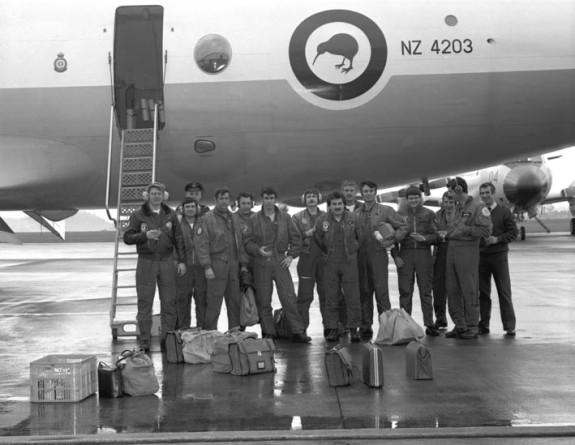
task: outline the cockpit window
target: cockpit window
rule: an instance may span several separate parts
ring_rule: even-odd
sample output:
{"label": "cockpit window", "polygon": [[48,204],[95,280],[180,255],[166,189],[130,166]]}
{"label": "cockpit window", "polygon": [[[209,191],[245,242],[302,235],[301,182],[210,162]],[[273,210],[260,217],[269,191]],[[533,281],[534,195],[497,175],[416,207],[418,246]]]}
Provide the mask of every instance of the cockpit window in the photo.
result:
{"label": "cockpit window", "polygon": [[217,74],[225,70],[230,63],[231,59],[231,47],[228,41],[223,36],[216,34],[210,34],[201,38],[196,45],[194,52],[195,61],[201,70],[210,74]]}

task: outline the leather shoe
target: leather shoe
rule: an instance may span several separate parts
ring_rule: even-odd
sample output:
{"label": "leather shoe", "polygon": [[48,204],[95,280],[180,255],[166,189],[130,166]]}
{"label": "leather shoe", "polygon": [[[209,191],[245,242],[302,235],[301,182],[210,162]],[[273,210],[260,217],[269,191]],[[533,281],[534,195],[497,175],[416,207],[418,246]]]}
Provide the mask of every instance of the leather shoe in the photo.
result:
{"label": "leather shoe", "polygon": [[434,325],[436,329],[440,330],[445,329],[448,327],[447,322],[443,321],[436,321]]}
{"label": "leather shoe", "polygon": [[458,338],[463,339],[473,339],[478,337],[478,333],[477,330],[473,329],[467,329],[462,332],[460,332]]}
{"label": "leather shoe", "polygon": [[357,328],[351,328],[350,331],[350,338],[352,343],[356,343],[361,342],[361,338],[360,336]]}
{"label": "leather shoe", "polygon": [[504,335],[509,336],[516,336],[516,332],[515,329],[508,329],[507,331],[506,329],[506,334]]}
{"label": "leather shoe", "polygon": [[460,330],[456,328],[455,328],[450,331],[447,331],[444,336],[447,338],[454,338],[458,337]]}
{"label": "leather shoe", "polygon": [[364,328],[360,328],[359,333],[362,339],[370,339],[373,335],[373,329],[372,331],[371,327],[366,327]]}
{"label": "leather shoe", "polygon": [[439,332],[437,328],[434,326],[428,326],[427,328],[426,326],[426,331],[425,331],[428,336],[439,336]]}
{"label": "leather shoe", "polygon": [[339,336],[338,329],[331,329],[327,337],[325,338],[327,342],[337,342],[339,338]]}
{"label": "leather shoe", "polygon": [[311,341],[311,337],[308,336],[303,333],[297,333],[293,335],[293,342],[298,343],[307,343]]}
{"label": "leather shoe", "polygon": [[490,329],[487,327],[480,325],[478,327],[478,333],[481,334],[488,334],[490,333]]}

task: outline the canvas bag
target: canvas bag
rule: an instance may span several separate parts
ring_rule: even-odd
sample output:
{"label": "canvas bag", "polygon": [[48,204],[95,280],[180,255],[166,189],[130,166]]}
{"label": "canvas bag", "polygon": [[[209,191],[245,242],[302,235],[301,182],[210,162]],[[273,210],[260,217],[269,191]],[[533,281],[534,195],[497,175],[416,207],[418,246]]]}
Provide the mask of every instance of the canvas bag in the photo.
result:
{"label": "canvas bag", "polygon": [[254,292],[252,288],[248,286],[245,291],[241,293],[240,310],[240,326],[251,326],[256,325],[259,321],[258,311],[255,298]]}
{"label": "canvas bag", "polygon": [[199,332],[189,331],[182,332],[181,336],[184,343],[183,350],[184,362],[193,364],[211,363],[211,357],[213,350],[213,343],[216,338],[223,336],[223,333],[215,330],[208,330]]}
{"label": "canvas bag", "polygon": [[417,324],[409,314],[403,309],[393,309],[383,312],[379,317],[379,331],[375,343],[386,345],[395,345],[408,343],[424,336],[423,328]]}
{"label": "canvas bag", "polygon": [[251,332],[230,331],[225,333],[224,335],[215,339],[212,345],[213,350],[211,359],[212,365],[212,371],[220,373],[230,373],[232,369],[232,363],[229,354],[229,344],[240,342],[249,339],[257,339],[257,333]]}
{"label": "canvas bag", "polygon": [[155,394],[159,389],[159,383],[155,371],[152,359],[142,350],[138,351],[124,351],[116,363],[117,366],[121,367],[122,371],[123,384],[125,393],[131,396],[142,396]]}
{"label": "canvas bag", "polygon": [[352,362],[351,356],[348,351],[340,346],[337,346],[325,352],[325,365],[328,378],[328,382],[330,386],[334,387],[351,385],[353,381],[354,369]]}
{"label": "canvas bag", "polygon": [[275,333],[277,338],[291,338],[293,334],[292,333],[291,327],[283,309],[278,309],[274,311],[274,321]]}
{"label": "canvas bag", "polygon": [[431,355],[428,349],[418,341],[413,341],[408,344],[405,351],[406,359],[406,373],[409,378],[417,380],[433,379]]}
{"label": "canvas bag", "polygon": [[229,344],[229,355],[232,365],[231,374],[239,376],[256,374],[274,372],[276,371],[274,357],[275,345],[272,339],[249,339],[239,342]]}

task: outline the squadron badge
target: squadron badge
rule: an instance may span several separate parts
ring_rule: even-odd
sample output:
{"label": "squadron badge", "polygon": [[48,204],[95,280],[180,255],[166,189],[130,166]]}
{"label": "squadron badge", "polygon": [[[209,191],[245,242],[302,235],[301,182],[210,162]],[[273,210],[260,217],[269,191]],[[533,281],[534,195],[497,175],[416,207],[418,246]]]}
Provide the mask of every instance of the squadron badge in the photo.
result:
{"label": "squadron badge", "polygon": [[141,223],[140,228],[141,233],[144,233],[148,231],[148,227],[147,224],[143,223]]}
{"label": "squadron badge", "polygon": [[58,53],[57,57],[54,62],[54,70],[59,73],[65,72],[67,69],[67,61],[64,57],[64,53]]}
{"label": "squadron badge", "polygon": [[326,233],[329,229],[329,223],[328,221],[324,221],[322,227],[322,228]]}
{"label": "squadron badge", "polygon": [[484,207],[483,206],[482,213],[483,215],[487,217],[490,216],[490,212],[488,208]]}
{"label": "squadron badge", "polygon": [[198,225],[198,227],[196,231],[196,235],[200,236],[202,233],[202,229],[201,225]]}

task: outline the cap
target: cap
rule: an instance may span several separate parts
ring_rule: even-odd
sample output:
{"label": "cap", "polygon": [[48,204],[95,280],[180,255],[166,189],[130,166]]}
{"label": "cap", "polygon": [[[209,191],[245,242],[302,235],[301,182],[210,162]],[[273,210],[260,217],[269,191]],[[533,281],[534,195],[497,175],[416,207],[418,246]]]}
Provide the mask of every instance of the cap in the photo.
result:
{"label": "cap", "polygon": [[203,185],[199,182],[189,182],[185,187],[184,191],[192,190],[194,189],[198,189],[203,192],[204,190]]}
{"label": "cap", "polygon": [[405,197],[407,197],[411,195],[414,195],[421,196],[421,189],[420,191],[419,187],[415,186],[411,185],[413,186],[409,186],[405,191]]}

